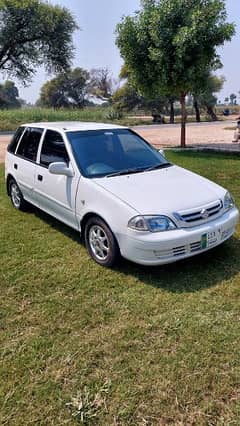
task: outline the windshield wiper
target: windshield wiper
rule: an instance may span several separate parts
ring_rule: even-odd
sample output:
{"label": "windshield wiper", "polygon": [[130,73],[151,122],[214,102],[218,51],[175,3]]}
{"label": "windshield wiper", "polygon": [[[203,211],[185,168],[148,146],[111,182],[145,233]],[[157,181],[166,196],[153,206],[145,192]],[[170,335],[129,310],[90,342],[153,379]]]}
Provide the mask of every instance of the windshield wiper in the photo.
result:
{"label": "windshield wiper", "polygon": [[165,168],[171,166],[172,166],[172,164],[168,162],[159,164],[149,167],[142,167],[127,169],[109,174],[108,174],[104,177],[112,177],[124,175],[138,173],[155,170],[158,169]]}
{"label": "windshield wiper", "polygon": [[155,165],[145,169],[145,171],[150,171],[163,168],[168,168],[166,167],[172,166],[172,164],[168,162],[164,163],[163,163]]}
{"label": "windshield wiper", "polygon": [[124,175],[136,173],[138,173],[142,172],[146,170],[147,169],[142,167],[140,168],[135,168],[127,169],[120,171],[109,174],[108,174],[104,177],[112,177]]}

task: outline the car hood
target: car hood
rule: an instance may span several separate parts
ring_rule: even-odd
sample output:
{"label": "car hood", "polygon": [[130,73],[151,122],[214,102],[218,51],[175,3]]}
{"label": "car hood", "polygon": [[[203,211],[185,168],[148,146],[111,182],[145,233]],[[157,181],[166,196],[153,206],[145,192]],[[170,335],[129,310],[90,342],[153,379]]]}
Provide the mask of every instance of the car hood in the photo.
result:
{"label": "car hood", "polygon": [[170,214],[177,211],[200,207],[224,197],[225,190],[216,184],[198,175],[177,166],[173,166],[163,169],[133,174],[111,177],[100,178],[94,179],[94,182],[123,201],[141,214]]}

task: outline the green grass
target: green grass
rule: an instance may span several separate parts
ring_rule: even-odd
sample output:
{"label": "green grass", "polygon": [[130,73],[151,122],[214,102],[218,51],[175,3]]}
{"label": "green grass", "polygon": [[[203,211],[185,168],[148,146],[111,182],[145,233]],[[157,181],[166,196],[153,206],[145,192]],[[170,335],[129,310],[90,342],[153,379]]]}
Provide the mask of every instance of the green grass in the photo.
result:
{"label": "green grass", "polygon": [[[127,126],[144,125],[152,124],[152,120],[149,112],[149,118],[140,117],[136,117],[135,113],[123,116],[123,118],[118,120],[109,118],[109,113],[112,108],[100,107],[89,107],[82,110],[72,109],[64,109],[56,110],[49,108],[27,108],[11,110],[0,110],[0,131],[15,131],[18,126],[25,123],[51,121],[76,121],[109,122]],[[188,122],[195,122],[195,117],[193,116],[188,116]],[[175,123],[180,123],[181,119],[179,116],[175,116]],[[209,117],[202,116],[202,121],[210,121]],[[169,118],[166,116],[166,122],[169,123]],[[219,120],[223,119],[220,115]]]}
{"label": "green grass", "polygon": [[10,110],[0,110],[0,131],[13,131],[20,125],[26,123],[49,121],[81,121],[104,122],[114,122],[121,125],[132,126],[139,124],[151,124],[151,121],[139,118],[137,119],[133,117],[125,117],[120,120],[111,120],[108,118],[109,108],[99,107],[94,107],[90,108],[84,108],[83,110],[65,109],[56,110],[48,108],[30,108]]}
{"label": "green grass", "polygon": [[[123,260],[115,270],[103,269],[91,260],[79,240],[78,234],[45,214],[33,209],[28,214],[13,210],[5,193],[3,170],[1,166],[0,199],[0,251],[1,255],[0,272],[1,297],[0,308],[0,425],[75,425],[80,423],[100,426],[117,425],[240,425],[240,350],[239,327],[240,297],[240,227],[229,242],[203,255],[168,266],[160,267],[142,267]],[[169,153],[167,158],[200,173],[229,188],[240,205],[239,157],[187,152]]]}

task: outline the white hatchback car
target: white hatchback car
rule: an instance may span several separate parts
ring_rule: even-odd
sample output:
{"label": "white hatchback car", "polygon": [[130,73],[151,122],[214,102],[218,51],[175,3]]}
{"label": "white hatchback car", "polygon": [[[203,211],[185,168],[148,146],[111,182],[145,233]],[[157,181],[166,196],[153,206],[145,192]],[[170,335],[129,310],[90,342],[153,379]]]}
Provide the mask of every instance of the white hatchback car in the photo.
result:
{"label": "white hatchback car", "polygon": [[220,186],[200,176],[168,162],[165,157],[138,135],[128,128],[106,124],[71,122],[61,123],[38,123],[22,125],[16,132],[8,148],[6,156],[6,179],[7,191],[15,208],[24,209],[27,201],[80,232],[83,236],[89,253],[100,265],[112,266],[120,255],[139,264],[156,265],[169,263],[201,253],[222,243],[233,235],[239,218],[239,213],[230,194]]}

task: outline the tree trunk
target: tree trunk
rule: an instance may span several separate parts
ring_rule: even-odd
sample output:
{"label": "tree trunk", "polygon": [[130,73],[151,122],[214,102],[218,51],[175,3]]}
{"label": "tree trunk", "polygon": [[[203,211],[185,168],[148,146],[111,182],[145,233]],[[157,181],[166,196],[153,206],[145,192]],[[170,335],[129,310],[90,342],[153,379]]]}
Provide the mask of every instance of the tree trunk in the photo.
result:
{"label": "tree trunk", "polygon": [[197,122],[201,122],[200,111],[199,107],[198,102],[195,96],[194,97],[193,102],[193,106],[195,110],[196,118],[196,120]]}
{"label": "tree trunk", "polygon": [[174,106],[174,102],[172,99],[170,102],[170,124],[174,124],[175,120],[175,115]]}
{"label": "tree trunk", "polygon": [[215,113],[212,106],[206,105],[207,112],[210,116],[213,122],[214,121],[218,121],[217,115]]}
{"label": "tree trunk", "polygon": [[186,109],[186,95],[185,93],[181,93],[181,130],[181,148],[185,148],[186,146],[186,116],[187,118]]}

